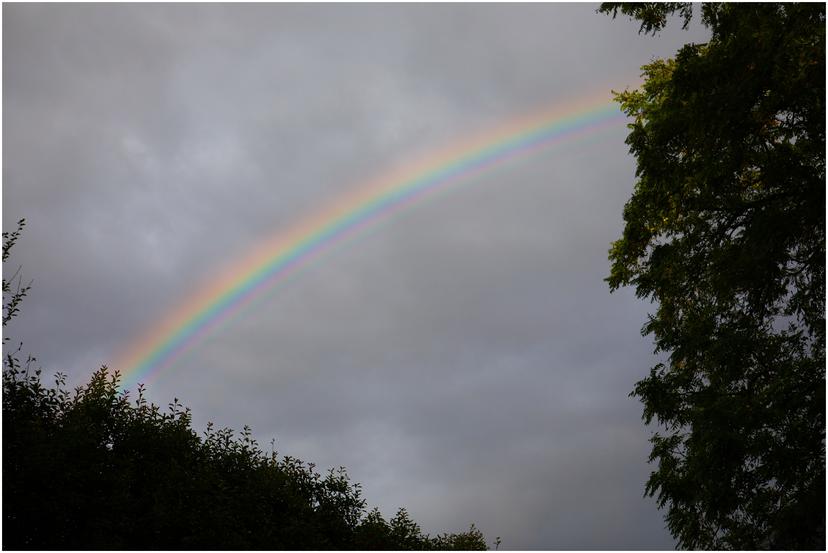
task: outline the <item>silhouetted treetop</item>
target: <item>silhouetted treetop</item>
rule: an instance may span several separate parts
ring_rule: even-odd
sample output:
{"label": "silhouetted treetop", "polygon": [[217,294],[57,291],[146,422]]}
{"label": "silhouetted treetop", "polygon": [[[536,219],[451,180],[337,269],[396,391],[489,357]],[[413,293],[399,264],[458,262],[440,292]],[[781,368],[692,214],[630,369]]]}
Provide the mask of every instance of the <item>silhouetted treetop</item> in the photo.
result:
{"label": "silhouetted treetop", "polygon": [[673,59],[655,60],[643,67],[644,86],[617,94],[617,99],[632,121],[627,142],[637,161],[635,190],[624,208],[624,235],[610,249],[611,272],[607,280],[612,290],[628,285],[658,306],[643,328],[665,356],[632,391],[644,404],[644,421],[658,423],[650,460],[658,463],[645,488],[667,511],[667,525],[683,548],[825,549],[825,4],[609,3],[600,12],[627,15],[641,21],[641,33],[661,30],[671,14],[679,13],[686,27],[696,8],[712,36],[706,44],[686,44]]}

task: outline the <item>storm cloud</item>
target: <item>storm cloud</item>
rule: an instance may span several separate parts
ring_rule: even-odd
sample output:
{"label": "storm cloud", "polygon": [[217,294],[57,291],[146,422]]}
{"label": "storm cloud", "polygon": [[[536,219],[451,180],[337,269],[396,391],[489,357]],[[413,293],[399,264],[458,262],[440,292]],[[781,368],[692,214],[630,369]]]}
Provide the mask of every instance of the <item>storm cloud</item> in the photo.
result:
{"label": "storm cloud", "polygon": [[[29,223],[12,256],[35,285],[7,334],[22,341],[47,372],[63,371],[77,385],[147,330],[197,287],[234,264],[249,248],[379,174],[533,110],[637,85],[641,65],[705,35],[676,25],[655,37],[638,36],[636,23],[599,15],[590,4],[283,4],[5,4],[3,13],[3,229],[24,216]],[[395,217],[331,252],[207,337],[149,384],[148,398],[164,406],[176,396],[193,409],[196,430],[210,421],[237,429],[248,423],[261,442],[324,468],[343,465],[387,517],[404,505],[427,532],[462,531],[472,522],[507,549],[662,549],[675,547],[653,500],[643,497],[649,432],[641,423],[641,406],[627,394],[653,363],[652,343],[638,332],[650,307],[627,290],[609,294],[607,250],[622,229],[621,211],[632,190],[634,166],[622,126],[567,142],[498,168]]]}

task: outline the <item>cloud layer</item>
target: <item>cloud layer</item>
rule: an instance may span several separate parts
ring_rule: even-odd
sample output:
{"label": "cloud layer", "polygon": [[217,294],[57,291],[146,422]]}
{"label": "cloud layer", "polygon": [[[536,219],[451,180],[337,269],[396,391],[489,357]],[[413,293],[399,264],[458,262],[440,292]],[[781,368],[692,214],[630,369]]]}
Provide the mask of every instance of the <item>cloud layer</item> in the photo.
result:
{"label": "cloud layer", "polygon": [[[9,329],[48,371],[62,370],[79,384],[200,285],[233,263],[259,241],[388,169],[536,108],[636,84],[640,65],[703,35],[674,28],[655,38],[638,36],[636,24],[595,14],[591,5],[151,5],[78,5],[10,4],[4,6],[3,228],[26,216],[29,224],[12,258],[35,283],[19,320]],[[236,428],[249,423],[263,444],[275,437],[278,450],[328,467],[344,465],[386,515],[405,505],[426,531],[462,530],[472,522],[509,549],[673,548],[653,501],[642,498],[648,446],[638,404],[626,395],[653,362],[650,342],[638,334],[648,308],[627,291],[607,293],[607,248],[620,232],[622,204],[631,193],[634,169],[620,127],[500,167],[455,191],[419,205],[336,250],[198,345],[150,385],[149,397],[164,406],[174,395],[193,408],[197,429],[209,421]]]}

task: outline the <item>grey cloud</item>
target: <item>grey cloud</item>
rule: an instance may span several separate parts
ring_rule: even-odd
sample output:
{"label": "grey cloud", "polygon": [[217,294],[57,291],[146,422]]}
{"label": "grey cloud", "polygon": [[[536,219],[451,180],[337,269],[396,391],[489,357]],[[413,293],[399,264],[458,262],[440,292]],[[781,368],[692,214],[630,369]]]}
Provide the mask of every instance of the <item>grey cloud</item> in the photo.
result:
{"label": "grey cloud", "polygon": [[[235,263],[252,246],[378,175],[533,109],[636,83],[640,65],[704,34],[671,29],[656,38],[638,37],[635,24],[594,14],[595,6],[579,4],[389,5],[6,4],[4,8],[3,227],[8,231],[20,216],[30,221],[13,257],[36,282],[9,334],[22,338],[46,369],[67,371],[73,384],[80,383],[200,285]],[[652,500],[642,498],[648,446],[638,404],[626,395],[653,362],[650,342],[638,334],[649,307],[626,291],[608,294],[606,249],[620,231],[622,205],[631,192],[634,168],[620,127],[582,141],[567,142],[457,185],[342,244],[265,295],[159,374],[149,387],[150,398],[165,406],[175,395],[193,408],[197,429],[210,420],[236,428],[249,423],[264,445],[275,437],[277,450],[327,467],[344,465],[387,516],[402,504],[430,532],[462,529],[472,522],[510,548],[670,548],[673,543]]]}

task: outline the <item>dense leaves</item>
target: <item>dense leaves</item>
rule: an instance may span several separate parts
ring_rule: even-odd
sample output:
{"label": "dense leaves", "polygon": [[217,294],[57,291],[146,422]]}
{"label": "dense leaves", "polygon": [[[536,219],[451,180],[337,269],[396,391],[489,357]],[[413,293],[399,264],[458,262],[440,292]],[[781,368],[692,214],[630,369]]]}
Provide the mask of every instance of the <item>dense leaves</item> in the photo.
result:
{"label": "dense leaves", "polygon": [[[642,331],[653,336],[663,359],[632,392],[643,401],[645,422],[656,421],[662,429],[652,437],[651,461],[658,463],[645,488],[667,511],[668,526],[683,548],[825,548],[825,5],[819,4],[702,4],[700,16],[712,35],[707,44],[687,44],[674,59],[653,61],[643,67],[643,88],[616,94],[623,109],[633,120],[627,142],[637,161],[635,192],[624,209],[625,229],[610,251],[610,288],[633,285],[639,297],[653,299],[657,307]],[[601,12],[628,15],[641,21],[641,31],[655,33],[664,27],[670,15],[678,12],[687,26],[694,7],[685,3],[649,4],[602,4]]]}
{"label": "dense leaves", "polygon": [[[321,475],[298,459],[263,453],[246,427],[241,434],[209,426],[201,437],[192,430],[190,412],[175,399],[165,411],[146,401],[142,387],[134,399],[119,391],[118,374],[101,367],[87,384],[72,391],[65,389],[63,376],[58,375],[52,388],[42,384],[40,371],[30,369],[33,358],[22,364],[18,359],[19,349],[4,354],[3,391],[3,549],[414,549],[487,549],[483,536],[473,525],[466,533],[425,536],[403,508],[388,522],[376,509],[366,514],[359,484],[352,484],[343,468]],[[13,287],[3,280],[5,314],[13,317],[27,287]],[[20,232],[4,234],[3,261]]]}
{"label": "dense leaves", "polygon": [[466,549],[486,549],[484,536],[472,526],[468,532],[429,537],[401,510],[387,523],[376,509],[366,515],[359,484],[351,484],[343,468],[323,476],[295,458],[262,453],[247,428],[237,437],[231,430],[208,428],[201,438],[190,427],[190,412],[175,401],[164,411],[146,401],[141,390],[133,402],[118,390],[117,374],[100,368],[87,384],[71,393],[63,388],[61,376],[54,388],[43,387],[39,374],[19,367],[5,369],[3,385],[3,547],[15,549]]}

